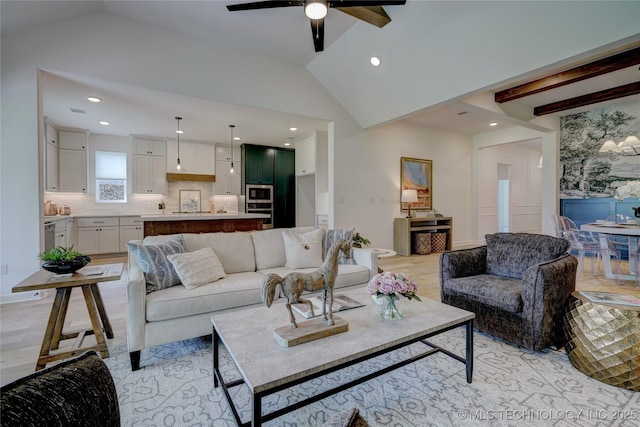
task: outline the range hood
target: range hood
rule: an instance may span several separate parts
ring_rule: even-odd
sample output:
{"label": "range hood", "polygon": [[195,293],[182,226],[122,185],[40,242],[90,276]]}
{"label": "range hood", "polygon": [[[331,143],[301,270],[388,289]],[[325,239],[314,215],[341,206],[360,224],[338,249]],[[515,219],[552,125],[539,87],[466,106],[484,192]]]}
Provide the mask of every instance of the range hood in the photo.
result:
{"label": "range hood", "polygon": [[169,182],[189,181],[202,182],[216,182],[215,175],[203,174],[174,173],[166,173],[166,180]]}

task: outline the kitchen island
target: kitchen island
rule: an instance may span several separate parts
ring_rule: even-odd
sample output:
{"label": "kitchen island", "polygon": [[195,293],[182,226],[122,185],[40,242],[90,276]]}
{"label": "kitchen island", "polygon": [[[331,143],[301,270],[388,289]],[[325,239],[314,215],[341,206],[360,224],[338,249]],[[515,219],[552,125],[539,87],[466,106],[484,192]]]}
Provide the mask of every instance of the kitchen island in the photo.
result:
{"label": "kitchen island", "polygon": [[163,214],[141,215],[144,225],[144,237],[148,236],[183,233],[229,232],[240,231],[250,231],[263,229],[264,219],[268,219],[270,215],[264,214],[250,214],[246,213],[224,214],[198,213],[177,213],[175,214]]}

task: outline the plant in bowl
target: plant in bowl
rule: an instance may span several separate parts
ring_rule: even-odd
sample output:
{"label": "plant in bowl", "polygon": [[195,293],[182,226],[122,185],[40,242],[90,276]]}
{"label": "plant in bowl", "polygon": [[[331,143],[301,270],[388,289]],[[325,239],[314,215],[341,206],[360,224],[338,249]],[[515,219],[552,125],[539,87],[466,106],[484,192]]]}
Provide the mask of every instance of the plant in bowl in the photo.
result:
{"label": "plant in bowl", "polygon": [[362,236],[361,236],[359,232],[357,232],[353,235],[352,240],[352,246],[356,247],[361,248],[364,246],[368,246],[372,243],[368,239]]}
{"label": "plant in bowl", "polygon": [[58,274],[73,273],[88,264],[91,260],[91,258],[73,250],[73,246],[66,248],[61,246],[57,246],[48,251],[42,252],[37,257],[43,261],[42,268],[48,271]]}

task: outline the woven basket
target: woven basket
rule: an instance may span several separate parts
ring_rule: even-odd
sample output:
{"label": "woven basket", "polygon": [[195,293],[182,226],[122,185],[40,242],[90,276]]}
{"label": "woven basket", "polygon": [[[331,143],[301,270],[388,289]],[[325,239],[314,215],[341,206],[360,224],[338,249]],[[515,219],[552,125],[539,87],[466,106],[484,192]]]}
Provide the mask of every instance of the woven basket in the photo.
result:
{"label": "woven basket", "polygon": [[417,233],[415,236],[415,254],[425,255],[430,254],[432,250],[431,243],[431,233]]}
{"label": "woven basket", "polygon": [[444,252],[446,249],[447,233],[443,233],[433,232],[435,233],[428,233],[431,234],[431,252]]}

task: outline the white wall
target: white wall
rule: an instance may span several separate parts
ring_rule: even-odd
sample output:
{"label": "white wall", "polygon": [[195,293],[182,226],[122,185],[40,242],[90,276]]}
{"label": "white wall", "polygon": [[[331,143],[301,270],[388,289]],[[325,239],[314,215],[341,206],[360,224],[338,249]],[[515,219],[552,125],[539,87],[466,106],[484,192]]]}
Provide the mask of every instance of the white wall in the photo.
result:
{"label": "white wall", "polygon": [[339,152],[335,157],[335,179],[338,184],[335,189],[335,227],[343,228],[356,227],[357,231],[372,241],[374,247],[393,248],[393,218],[407,215],[400,211],[400,174],[401,156],[433,160],[433,207],[444,215],[454,217],[453,246],[459,246],[475,243],[471,210],[471,158],[472,150],[471,137],[464,134],[430,128],[406,121],[396,123],[369,130],[340,144]]}

